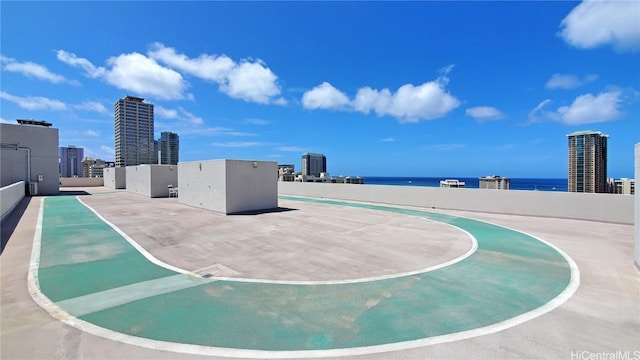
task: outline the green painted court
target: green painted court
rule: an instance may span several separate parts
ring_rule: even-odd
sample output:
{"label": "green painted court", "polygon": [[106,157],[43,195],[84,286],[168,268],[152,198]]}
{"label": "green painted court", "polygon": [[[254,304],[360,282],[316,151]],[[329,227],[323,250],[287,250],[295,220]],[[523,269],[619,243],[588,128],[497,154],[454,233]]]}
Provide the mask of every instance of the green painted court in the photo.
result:
{"label": "green painted court", "polygon": [[551,310],[571,296],[576,276],[573,262],[557,249],[532,236],[500,226],[471,219],[406,208],[295,197],[280,197],[289,201],[314,203],[339,208],[357,208],[396,214],[449,224],[469,233],[477,243],[477,249],[464,258],[446,266],[404,275],[336,282],[292,281],[253,281],[246,279],[203,277],[153,262],[74,196],[46,197],[41,215],[40,250],[35,259],[38,285],[43,296],[67,315],[66,320],[84,329],[99,329],[101,335],[147,346],[157,341],[178,351],[188,351],[190,345],[195,345],[198,353],[218,354],[217,350],[239,350],[238,354],[310,354],[322,356],[324,350],[366,353],[385,350],[387,346],[402,348],[448,341],[491,333],[521,323]]}

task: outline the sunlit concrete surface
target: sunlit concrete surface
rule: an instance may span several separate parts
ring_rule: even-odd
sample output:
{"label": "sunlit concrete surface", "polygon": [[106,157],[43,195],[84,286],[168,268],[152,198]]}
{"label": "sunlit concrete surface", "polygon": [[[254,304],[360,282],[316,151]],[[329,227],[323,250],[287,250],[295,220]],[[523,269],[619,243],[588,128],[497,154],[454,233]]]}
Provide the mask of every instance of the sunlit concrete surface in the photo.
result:
{"label": "sunlit concrete surface", "polygon": [[[222,276],[293,280],[305,280],[324,279],[348,279],[367,274],[377,276],[419,268],[422,260],[427,266],[452,259],[468,250],[470,242],[465,234],[441,224],[429,224],[429,233],[451,236],[447,241],[438,243],[437,238],[418,231],[426,220],[404,215],[380,214],[372,210],[339,208],[321,204],[310,204],[281,200],[279,205],[288,211],[233,217],[225,217],[182,206],[174,199],[146,199],[140,195],[121,193],[105,193],[80,198],[122,229],[155,256],[170,264],[190,270],[218,271]],[[526,232],[543,239],[563,250],[576,261],[581,273],[581,286],[567,302],[551,312],[512,328],[476,338],[394,352],[367,354],[362,358],[491,358],[524,357],[571,358],[572,352],[589,351],[595,353],[624,350],[638,351],[640,282],[632,264],[633,226],[569,220],[475,213],[447,212],[488,221]],[[54,353],[57,358],[183,358],[196,356],[146,349],[96,337],[56,321],[33,302],[26,290],[26,276],[40,198],[31,198],[2,256],[2,358],[50,358]],[[223,244],[231,249],[238,240],[260,236],[263,242],[279,236],[288,238],[291,232],[295,241],[286,245],[279,244],[272,249],[268,246],[245,258],[241,255],[260,243],[247,244],[230,258],[208,259]],[[217,222],[201,223],[200,243],[194,248],[181,246],[182,230],[199,223],[195,213],[184,213],[184,209],[233,223]],[[310,252],[292,250],[331,239],[332,235],[349,236],[350,241],[335,242]],[[304,238],[295,228],[298,220],[302,228],[320,224],[321,234]],[[207,251],[195,251],[206,244],[213,228],[224,240]],[[397,247],[383,240],[392,236],[387,230],[399,229],[397,239],[408,237],[415,239]],[[368,249],[364,257],[376,259],[364,269],[354,265],[362,263],[358,249]],[[380,233],[376,241],[377,253],[360,238]],[[284,252],[293,251],[295,259],[277,259]],[[13,226],[3,226],[3,241]],[[358,222],[358,234],[348,233],[355,228],[348,224]],[[283,215],[288,216],[286,221],[273,220]],[[433,247],[424,247],[424,242],[435,242]],[[294,229],[279,229],[287,223]],[[123,201],[118,205],[112,204],[117,198]],[[308,266],[315,271],[304,272]],[[156,224],[163,225],[154,232]],[[26,339],[42,339],[35,342]],[[87,189],[92,192],[103,190]]]}

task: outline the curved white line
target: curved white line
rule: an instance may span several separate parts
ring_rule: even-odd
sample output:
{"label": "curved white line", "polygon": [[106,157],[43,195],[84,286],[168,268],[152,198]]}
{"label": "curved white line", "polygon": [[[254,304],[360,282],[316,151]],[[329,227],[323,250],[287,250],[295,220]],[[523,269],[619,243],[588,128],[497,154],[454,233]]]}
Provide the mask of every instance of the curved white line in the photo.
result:
{"label": "curved white line", "polygon": [[109,221],[91,207],[82,201],[79,196],[76,196],[76,199],[84,206],[94,213],[97,217],[108,225],[120,235],[128,242],[146,258],[151,262],[159,266],[176,272],[185,274],[200,278],[200,275],[190,271],[168,264],[156,258],[118,227],[114,224]]}
{"label": "curved white line", "polygon": [[215,347],[177,343],[141,338],[103,328],[73,317],[50,301],[40,290],[37,277],[40,252],[44,198],[42,199],[36,230],[28,279],[29,290],[32,298],[52,316],[67,324],[97,336],[112,340],[156,350],[160,350],[199,355],[223,356],[235,358],[263,358],[267,359],[288,358],[310,358],[351,356],[404,350],[437,344],[452,342],[495,333],[526,322],[549,312],[563,304],[573,295],[580,285],[580,273],[577,265],[570,256],[555,246],[533,235],[504,226],[481,220],[472,219],[498,226],[527,235],[548,245],[558,252],[569,264],[571,275],[570,283],[562,292],[545,304],[535,309],[506,320],[490,325],[460,332],[414,340],[380,345],[340,349],[283,351],[272,351]]}
{"label": "curved white line", "polygon": [[[450,266],[467,258],[477,251],[478,246],[477,239],[467,231],[454,225],[422,217],[416,216],[417,218],[453,227],[455,229],[464,232],[471,240],[472,246],[467,252],[457,257],[446,262],[429,267],[412,271],[398,273],[373,277],[350,279],[317,281],[295,280],[278,280],[235,277],[215,277],[216,280],[231,281],[250,283],[285,284],[290,285],[321,285],[350,284],[376,281],[396,278],[415,275],[432,271]],[[156,258],[135,241],[116,225],[106,219],[90,206],[85,203],[78,197],[75,197],[79,202],[91,211],[119,234],[146,258],[153,263],[159,266],[178,272],[201,278],[201,275],[166,263]]]}

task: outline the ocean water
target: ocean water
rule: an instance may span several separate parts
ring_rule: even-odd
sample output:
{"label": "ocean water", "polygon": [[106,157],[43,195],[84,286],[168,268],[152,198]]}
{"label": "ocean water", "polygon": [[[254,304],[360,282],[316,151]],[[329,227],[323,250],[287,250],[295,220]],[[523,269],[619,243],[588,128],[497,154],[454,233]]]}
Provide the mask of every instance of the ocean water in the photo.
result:
{"label": "ocean water", "polygon": [[[448,179],[456,179],[465,182],[465,188],[479,188],[479,178],[473,178],[439,177],[386,177],[364,176],[365,184],[372,185],[416,186],[439,187],[441,180]],[[510,178],[510,189],[515,190],[558,191],[564,192],[568,191],[568,182],[566,178]]]}

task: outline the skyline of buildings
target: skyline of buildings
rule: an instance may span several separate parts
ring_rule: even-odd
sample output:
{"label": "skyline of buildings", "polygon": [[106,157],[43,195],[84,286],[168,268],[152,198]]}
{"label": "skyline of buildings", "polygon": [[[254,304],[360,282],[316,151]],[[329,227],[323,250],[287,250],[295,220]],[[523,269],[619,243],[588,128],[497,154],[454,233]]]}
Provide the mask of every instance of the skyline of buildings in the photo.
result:
{"label": "skyline of buildings", "polygon": [[608,192],[607,163],[607,144],[608,136],[599,131],[586,130],[584,131],[578,131],[567,135],[568,139],[568,192],[581,192],[604,193]]}
{"label": "skyline of buildings", "polygon": [[59,173],[60,177],[83,177],[83,166],[82,162],[84,158],[84,148],[73,145],[69,145],[65,147],[59,147],[58,155],[59,159]]}
{"label": "skyline of buildings", "polygon": [[136,97],[128,95],[120,99],[114,104],[115,149],[115,159],[116,167],[132,166],[143,164],[151,164],[155,163],[156,156],[154,142],[154,104],[144,102],[144,98]]}

